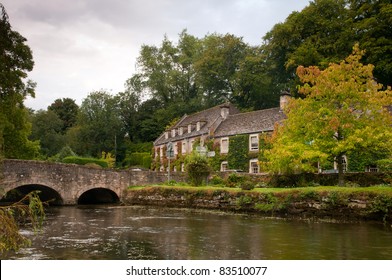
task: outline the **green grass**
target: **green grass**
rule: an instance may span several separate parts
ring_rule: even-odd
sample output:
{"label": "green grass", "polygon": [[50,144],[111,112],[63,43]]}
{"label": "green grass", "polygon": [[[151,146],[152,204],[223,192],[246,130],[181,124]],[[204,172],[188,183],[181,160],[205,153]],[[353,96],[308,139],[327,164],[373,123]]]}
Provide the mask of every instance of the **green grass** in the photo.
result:
{"label": "green grass", "polygon": [[[377,194],[382,194],[387,195],[392,197],[392,186],[379,185],[381,186],[361,187],[349,187],[327,186],[308,187],[290,188],[256,188],[250,191],[244,191],[250,193],[284,193],[291,194],[289,193],[309,192],[309,191],[318,193],[333,192],[344,194],[372,193]],[[222,185],[214,186],[201,186],[195,187],[185,183],[177,183],[172,185],[162,184],[151,185],[141,186],[130,186],[129,189],[132,190],[137,190],[154,187],[161,188],[165,188],[201,191],[199,190],[209,191],[222,190],[230,192],[242,192],[241,188],[227,188]]]}

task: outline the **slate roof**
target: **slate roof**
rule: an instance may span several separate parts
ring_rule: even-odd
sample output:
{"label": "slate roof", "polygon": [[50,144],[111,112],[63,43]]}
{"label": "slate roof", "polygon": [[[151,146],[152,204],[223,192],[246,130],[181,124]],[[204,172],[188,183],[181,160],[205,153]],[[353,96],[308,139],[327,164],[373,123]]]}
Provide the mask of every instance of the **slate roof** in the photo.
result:
{"label": "slate roof", "polygon": [[[195,137],[205,134],[209,134],[210,129],[222,121],[221,114],[221,107],[226,105],[229,109],[229,114],[238,114],[240,111],[236,107],[229,103],[225,103],[193,114],[188,116],[188,115],[183,116],[174,126],[170,128],[169,133],[169,138],[165,140],[165,132],[160,135],[154,142],[154,145],[160,145],[165,144],[172,141],[177,141],[188,138]],[[199,131],[196,130],[196,124],[199,120],[201,122],[201,126]],[[183,126],[183,135],[178,135],[178,128]],[[171,137],[171,129],[176,129],[176,137]],[[192,129],[191,133],[188,133],[188,126],[190,123],[192,125]]]}
{"label": "slate roof", "polygon": [[[273,131],[275,123],[280,122],[286,117],[279,107],[251,112],[242,113],[230,103],[226,103],[188,116],[186,115],[172,127],[169,129],[169,138],[165,140],[165,132],[160,135],[154,143],[155,146],[177,141],[189,138],[193,138],[201,135],[210,134],[217,138],[242,134],[247,134]],[[229,109],[229,114],[226,119],[222,119],[221,114],[221,107],[226,105]],[[171,138],[171,130],[176,128],[176,136]],[[196,122],[201,122],[200,131],[196,130]],[[183,135],[178,135],[178,129],[178,128],[183,127]],[[192,124],[192,129],[191,133],[188,133],[188,125]]]}
{"label": "slate roof", "polygon": [[246,134],[257,133],[262,132],[273,131],[275,123],[280,122],[285,118],[285,116],[278,106],[277,108],[266,109],[257,111],[242,113],[233,115],[229,115],[227,119],[221,123],[214,133],[214,137],[220,137],[231,136],[241,134]]}

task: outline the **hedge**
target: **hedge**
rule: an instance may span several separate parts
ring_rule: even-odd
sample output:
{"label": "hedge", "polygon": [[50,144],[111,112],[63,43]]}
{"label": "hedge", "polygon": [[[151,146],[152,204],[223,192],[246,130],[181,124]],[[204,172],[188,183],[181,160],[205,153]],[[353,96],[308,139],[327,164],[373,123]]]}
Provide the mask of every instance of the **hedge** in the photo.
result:
{"label": "hedge", "polygon": [[93,158],[80,157],[76,156],[68,156],[70,157],[66,157],[61,161],[64,163],[68,163],[81,165],[85,165],[91,163],[97,164],[98,165],[104,168],[108,168],[108,164],[105,160]]}

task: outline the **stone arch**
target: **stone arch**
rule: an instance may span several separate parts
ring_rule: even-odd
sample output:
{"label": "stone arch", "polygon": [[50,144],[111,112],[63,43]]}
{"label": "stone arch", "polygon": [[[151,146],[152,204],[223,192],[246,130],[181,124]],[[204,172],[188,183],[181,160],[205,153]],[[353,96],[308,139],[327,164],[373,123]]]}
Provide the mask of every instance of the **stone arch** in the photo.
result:
{"label": "stone arch", "polygon": [[33,191],[39,191],[39,196],[42,202],[48,203],[50,205],[63,205],[64,201],[60,193],[56,190],[52,188],[42,184],[28,183],[20,184],[15,187],[8,189],[0,201],[3,202],[14,202],[18,201],[24,197],[24,196]]}
{"label": "stone arch", "polygon": [[108,188],[98,187],[94,187],[96,188],[91,188],[86,190],[78,196],[77,200],[77,204],[106,204],[119,203],[120,199],[117,193],[112,190]]}

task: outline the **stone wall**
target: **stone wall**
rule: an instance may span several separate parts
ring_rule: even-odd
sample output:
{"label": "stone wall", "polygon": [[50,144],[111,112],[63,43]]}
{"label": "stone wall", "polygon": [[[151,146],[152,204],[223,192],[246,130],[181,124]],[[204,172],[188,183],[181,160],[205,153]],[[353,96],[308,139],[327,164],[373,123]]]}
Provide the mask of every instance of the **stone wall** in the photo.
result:
{"label": "stone wall", "polygon": [[[61,197],[64,204],[69,205],[76,204],[80,196],[87,191],[96,188],[101,188],[109,190],[115,193],[121,202],[124,190],[133,185],[141,185],[161,183],[167,180],[167,173],[161,172],[124,170],[105,169],[71,164],[65,164],[37,161],[15,160],[4,160],[1,164],[2,177],[0,179],[0,186],[5,193],[11,190],[22,186],[31,185],[39,185],[49,187],[58,193]],[[179,181],[184,181],[184,175],[180,173],[170,175],[174,180]]]}

